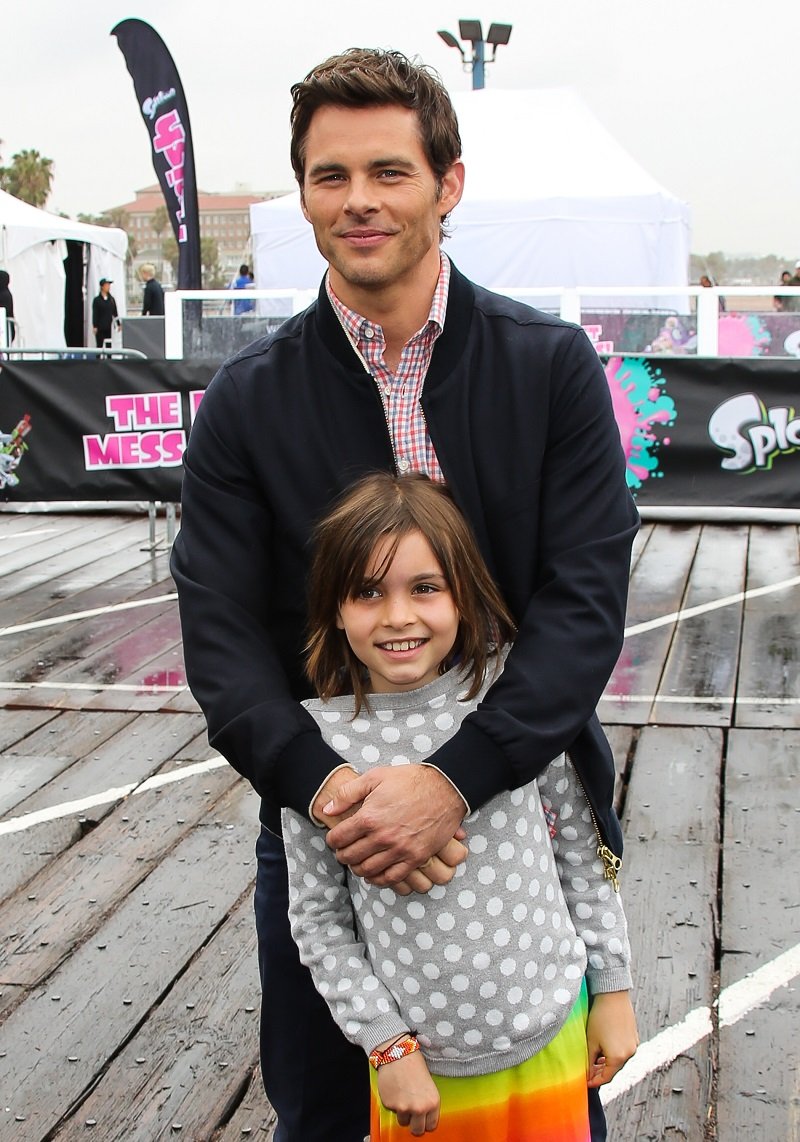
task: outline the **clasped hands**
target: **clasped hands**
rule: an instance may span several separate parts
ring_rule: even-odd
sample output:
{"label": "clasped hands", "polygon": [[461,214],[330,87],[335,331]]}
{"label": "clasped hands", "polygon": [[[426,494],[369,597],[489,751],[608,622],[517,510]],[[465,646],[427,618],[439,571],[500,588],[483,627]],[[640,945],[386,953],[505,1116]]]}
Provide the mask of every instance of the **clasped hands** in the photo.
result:
{"label": "clasped hands", "polygon": [[466,859],[465,833],[461,825],[466,809],[463,799],[452,784],[434,767],[420,765],[377,767],[362,776],[349,769],[340,769],[334,772],[316,798],[313,807],[314,816],[329,828],[327,842],[340,862],[372,884],[390,887],[400,895],[428,892],[435,884],[443,885],[451,880],[458,865]]}

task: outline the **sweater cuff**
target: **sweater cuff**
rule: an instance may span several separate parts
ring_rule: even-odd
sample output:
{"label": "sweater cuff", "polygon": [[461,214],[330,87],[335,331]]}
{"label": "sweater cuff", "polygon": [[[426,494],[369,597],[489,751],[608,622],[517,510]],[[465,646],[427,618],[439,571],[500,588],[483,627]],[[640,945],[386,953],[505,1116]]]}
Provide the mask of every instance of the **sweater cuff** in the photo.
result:
{"label": "sweater cuff", "polygon": [[342,766],[342,758],[322,738],[316,731],[296,735],[278,756],[275,774],[275,795],[279,806],[291,808],[304,817],[309,818],[309,807],[331,773]]}
{"label": "sweater cuff", "polygon": [[379,1045],[397,1036],[413,1032],[398,1012],[390,1012],[364,1026],[356,1038],[357,1045],[363,1048],[368,1055]]}
{"label": "sweater cuff", "polygon": [[428,760],[428,764],[438,769],[453,785],[473,812],[499,793],[512,789],[521,784],[502,750],[479,729],[467,720],[463,722],[457,733],[440,747]]}
{"label": "sweater cuff", "polygon": [[631,990],[633,985],[631,972],[628,966],[598,970],[587,969],[586,975],[587,987],[590,995]]}

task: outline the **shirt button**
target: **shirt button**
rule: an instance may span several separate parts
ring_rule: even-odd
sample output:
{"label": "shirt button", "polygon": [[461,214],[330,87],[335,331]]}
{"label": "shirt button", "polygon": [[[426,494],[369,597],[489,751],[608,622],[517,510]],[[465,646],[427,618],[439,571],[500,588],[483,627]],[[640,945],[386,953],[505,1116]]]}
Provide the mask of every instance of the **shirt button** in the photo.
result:
{"label": "shirt button", "polygon": [[374,330],[370,327],[366,327],[364,330],[364,336],[368,339],[373,339],[375,335]]}
{"label": "shirt button", "polygon": [[407,472],[410,468],[410,463],[406,458],[402,458],[398,460],[398,468],[399,472],[403,473]]}
{"label": "shirt button", "polygon": [[387,383],[384,387],[383,391],[386,396],[391,396],[392,392],[392,385]]}

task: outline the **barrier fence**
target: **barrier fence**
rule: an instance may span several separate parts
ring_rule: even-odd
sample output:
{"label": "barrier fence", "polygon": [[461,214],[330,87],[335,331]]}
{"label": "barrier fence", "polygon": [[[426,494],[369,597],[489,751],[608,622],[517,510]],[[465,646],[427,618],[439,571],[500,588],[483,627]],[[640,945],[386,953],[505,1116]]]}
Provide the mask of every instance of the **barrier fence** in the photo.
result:
{"label": "barrier fence", "polygon": [[[796,360],[625,356],[601,355],[627,462],[628,483],[644,515],[679,518],[800,520],[800,366]],[[180,498],[182,458],[196,411],[216,368],[216,362],[104,360],[4,362],[0,375],[0,496],[9,502],[54,501],[158,501],[175,504]]]}

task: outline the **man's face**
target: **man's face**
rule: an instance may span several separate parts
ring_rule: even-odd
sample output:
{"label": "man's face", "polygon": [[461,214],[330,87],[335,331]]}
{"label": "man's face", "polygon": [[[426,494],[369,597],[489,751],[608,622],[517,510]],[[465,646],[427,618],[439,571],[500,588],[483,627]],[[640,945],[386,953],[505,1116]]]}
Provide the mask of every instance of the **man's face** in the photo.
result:
{"label": "man's face", "polygon": [[305,171],[302,194],[303,213],[313,226],[318,249],[331,266],[331,283],[337,295],[347,302],[348,287],[377,292],[402,283],[410,283],[422,267],[438,265],[440,219],[459,202],[463,186],[463,167],[458,162],[444,175],[440,187],[426,158],[419,135],[417,113],[395,105],[353,109],[327,105],[314,113],[306,140]]}
{"label": "man's face", "polygon": [[110,290],[110,282],[103,282],[100,287],[101,294],[105,297],[107,296]]}

